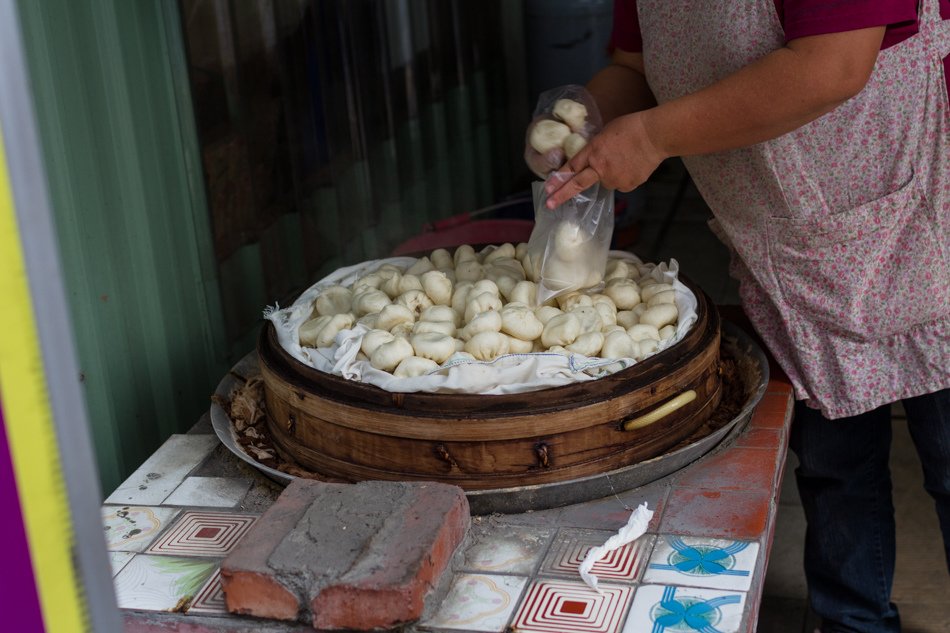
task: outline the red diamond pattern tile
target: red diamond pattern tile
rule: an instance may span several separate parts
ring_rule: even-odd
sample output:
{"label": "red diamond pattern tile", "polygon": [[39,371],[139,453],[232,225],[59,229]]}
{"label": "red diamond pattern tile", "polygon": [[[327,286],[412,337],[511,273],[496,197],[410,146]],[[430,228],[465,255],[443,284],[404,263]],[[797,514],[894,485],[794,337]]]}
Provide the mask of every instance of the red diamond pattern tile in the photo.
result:
{"label": "red diamond pattern tile", "polygon": [[223,593],[220,581],[220,570],[216,570],[201,590],[197,594],[187,612],[189,613],[214,614],[226,614],[227,610]]}
{"label": "red diamond pattern tile", "polygon": [[247,515],[211,512],[185,512],[175,524],[147,550],[147,553],[192,556],[222,557],[228,554],[239,541],[257,518],[255,515]]}
{"label": "red diamond pattern tile", "polygon": [[[577,578],[579,567],[588,553],[593,547],[602,545],[612,534],[599,532],[591,533],[562,532],[561,536],[552,547],[551,551],[542,565],[541,574],[547,574]],[[610,579],[626,581],[634,581],[639,577],[648,556],[653,537],[648,534],[633,542],[608,553],[603,559],[594,564],[591,572],[600,579]]]}
{"label": "red diamond pattern tile", "polygon": [[220,532],[222,528],[203,527],[195,533],[196,538],[206,539],[210,539],[216,537]]}
{"label": "red diamond pattern tile", "polygon": [[582,583],[549,581],[536,581],[530,589],[514,619],[512,628],[522,633],[617,633],[631,600],[632,587],[600,584],[600,595]]}

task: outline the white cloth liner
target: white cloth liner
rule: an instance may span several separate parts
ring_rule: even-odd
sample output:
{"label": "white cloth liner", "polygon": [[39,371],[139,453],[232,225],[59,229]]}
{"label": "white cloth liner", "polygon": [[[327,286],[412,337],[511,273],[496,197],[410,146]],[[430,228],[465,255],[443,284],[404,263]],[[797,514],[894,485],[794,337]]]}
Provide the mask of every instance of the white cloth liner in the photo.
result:
{"label": "white cloth liner", "polygon": [[[332,347],[315,349],[301,346],[298,339],[298,328],[311,317],[313,302],[324,287],[335,284],[350,286],[358,279],[385,264],[408,267],[417,260],[412,257],[397,257],[371,261],[339,269],[310,287],[288,308],[273,307],[266,310],[263,316],[274,323],[280,346],[297,360],[317,370],[376,386],[391,392],[413,392],[491,394],[506,394],[526,392],[600,378],[635,364],[635,358],[613,359],[592,358],[577,354],[568,356],[552,353],[510,354],[485,362],[452,356],[438,369],[428,375],[410,378],[397,378],[390,373],[375,369],[366,361],[356,359],[363,336],[369,329],[361,324],[339,333]],[[697,319],[697,298],[678,278],[679,265],[674,258],[668,263],[659,263],[650,275],[659,282],[671,284],[675,291],[675,301],[679,314],[675,337],[659,342],[658,353],[682,339]],[[642,264],[636,256],[623,251],[610,251],[610,257]]]}
{"label": "white cloth liner", "polygon": [[648,509],[647,503],[643,503],[632,512],[626,525],[619,530],[617,534],[612,536],[602,545],[590,549],[579,567],[579,573],[583,581],[592,589],[600,593],[598,586],[598,578],[591,573],[592,566],[604,558],[607,554],[637,539],[645,533],[653,516],[654,512]]}

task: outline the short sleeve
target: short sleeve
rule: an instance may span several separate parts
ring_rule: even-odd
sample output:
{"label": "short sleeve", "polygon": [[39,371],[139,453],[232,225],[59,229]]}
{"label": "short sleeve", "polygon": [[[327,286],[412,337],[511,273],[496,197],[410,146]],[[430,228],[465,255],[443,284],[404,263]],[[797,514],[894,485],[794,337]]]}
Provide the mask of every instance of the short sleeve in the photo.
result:
{"label": "short sleeve", "polygon": [[610,44],[610,50],[619,49],[630,52],[642,52],[643,44],[637,11],[636,0],[614,0],[613,9],[613,23]]}
{"label": "short sleeve", "polygon": [[916,27],[917,11],[917,0],[839,0],[832,2],[825,0],[782,0],[778,3],[787,41],[803,37],[881,26],[894,27],[900,25]]}

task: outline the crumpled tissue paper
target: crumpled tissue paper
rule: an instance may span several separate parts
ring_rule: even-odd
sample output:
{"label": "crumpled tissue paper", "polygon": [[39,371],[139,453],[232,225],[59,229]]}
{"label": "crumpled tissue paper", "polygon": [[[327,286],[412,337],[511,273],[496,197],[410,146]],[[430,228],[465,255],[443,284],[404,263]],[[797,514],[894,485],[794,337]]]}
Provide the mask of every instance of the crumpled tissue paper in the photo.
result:
{"label": "crumpled tissue paper", "polygon": [[632,512],[626,525],[619,530],[617,534],[612,536],[601,546],[595,547],[590,550],[578,569],[582,579],[589,587],[600,593],[598,586],[598,578],[591,573],[592,566],[604,558],[607,554],[635,540],[645,533],[654,512],[648,509],[647,503],[643,503]]}

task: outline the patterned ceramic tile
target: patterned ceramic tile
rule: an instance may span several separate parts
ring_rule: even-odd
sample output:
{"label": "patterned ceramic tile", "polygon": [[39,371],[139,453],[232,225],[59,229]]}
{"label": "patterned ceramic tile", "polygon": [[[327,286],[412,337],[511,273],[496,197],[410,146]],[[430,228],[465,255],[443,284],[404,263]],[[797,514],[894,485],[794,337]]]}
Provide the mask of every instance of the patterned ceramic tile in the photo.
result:
{"label": "patterned ceramic tile", "polygon": [[601,593],[596,592],[580,582],[552,581],[535,581],[529,590],[512,624],[513,629],[520,632],[563,633],[614,633],[619,631],[633,591],[632,587],[600,584]]}
{"label": "patterned ceramic tile", "polygon": [[133,552],[117,551],[109,551],[110,564],[112,569],[112,576],[115,577],[125,566],[135,554]]}
{"label": "patterned ceramic tile", "polygon": [[235,546],[258,517],[249,515],[209,512],[188,511],[183,513],[177,522],[158,539],[147,551],[152,554],[160,554],[194,556],[223,557]]}
{"label": "patterned ceramic tile", "polygon": [[473,543],[465,552],[459,568],[464,571],[490,572],[511,574],[532,575],[554,531],[525,527],[505,527],[481,533],[473,533]]}
{"label": "patterned ceramic tile", "polygon": [[213,614],[226,614],[227,612],[224,596],[220,581],[220,570],[216,570],[205,584],[198,592],[188,609],[188,613]]}
{"label": "patterned ceramic tile", "polygon": [[177,486],[184,480],[188,473],[205,459],[219,442],[216,435],[173,435],[154,453],[122,484],[106,500],[107,504],[123,505],[127,504],[146,505],[160,505]]}
{"label": "patterned ceramic tile", "polygon": [[701,633],[737,633],[740,629],[745,600],[745,592],[728,592],[686,587],[643,585],[637,591],[623,633],[685,633],[695,631]]}
{"label": "patterned ceramic tile", "polygon": [[439,607],[438,611],[432,618],[421,622],[421,626],[443,629],[456,629],[481,632],[500,632],[504,631],[524,587],[527,582],[526,578],[509,576],[468,574],[460,574],[455,578],[448,594]]}
{"label": "patterned ceramic tile", "polygon": [[167,526],[179,511],[174,509],[155,507],[127,506],[104,506],[101,508],[107,546],[109,550],[141,552],[151,543],[162,529]]}
{"label": "patterned ceramic tile", "polygon": [[196,595],[217,566],[217,562],[191,558],[183,558],[167,556],[152,556],[139,554],[135,556],[114,579],[114,584],[119,607],[127,609],[183,611]]}
{"label": "patterned ceramic tile", "polygon": [[[576,530],[562,530],[552,546],[541,567],[540,574],[566,577],[579,578],[578,568],[591,548],[602,545],[614,534],[609,532]],[[609,553],[592,567],[592,573],[601,580],[635,581],[640,575],[652,548],[654,535],[645,534],[636,540]]]}
{"label": "patterned ceramic tile", "polygon": [[223,507],[232,508],[239,504],[250,488],[251,482],[247,480],[225,477],[187,477],[163,503],[167,505],[202,507]]}
{"label": "patterned ceramic tile", "polygon": [[749,589],[754,571],[759,545],[753,542],[670,535],[660,535],[644,576],[644,582],[683,585],[744,591]]}

